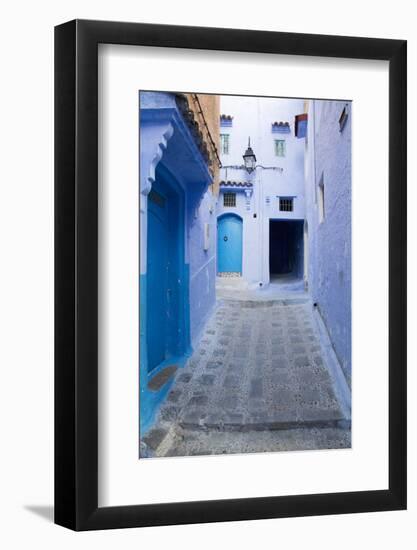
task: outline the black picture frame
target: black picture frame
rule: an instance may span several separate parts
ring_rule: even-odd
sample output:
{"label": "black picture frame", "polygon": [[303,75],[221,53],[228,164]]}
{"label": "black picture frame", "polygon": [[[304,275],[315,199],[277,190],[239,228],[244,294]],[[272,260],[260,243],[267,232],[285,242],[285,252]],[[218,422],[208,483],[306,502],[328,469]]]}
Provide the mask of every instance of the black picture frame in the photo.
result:
{"label": "black picture frame", "polygon": [[[406,41],[304,34],[79,20],[74,20],[55,27],[55,523],[76,530],[86,530],[333,514],[406,509],[406,111]],[[98,183],[98,45],[103,43],[312,56],[383,60],[389,61],[389,408],[389,488],[385,490],[237,499],[112,507],[98,507],[98,500]]]}

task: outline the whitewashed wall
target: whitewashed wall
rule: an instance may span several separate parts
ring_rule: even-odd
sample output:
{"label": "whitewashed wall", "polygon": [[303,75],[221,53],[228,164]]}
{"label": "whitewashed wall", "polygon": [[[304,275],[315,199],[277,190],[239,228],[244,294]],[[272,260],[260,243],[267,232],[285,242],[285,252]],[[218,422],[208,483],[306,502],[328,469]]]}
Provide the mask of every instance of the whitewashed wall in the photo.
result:
{"label": "whitewashed wall", "polygon": [[[281,167],[283,172],[259,168],[251,175],[244,170],[222,168],[221,179],[235,181],[248,181],[253,183],[253,193],[248,212],[243,192],[238,192],[237,208],[224,208],[221,194],[217,212],[219,216],[226,211],[232,211],[243,217],[243,278],[252,287],[265,286],[269,285],[269,219],[304,219],[305,212],[304,201],[304,140],[296,138],[294,134],[294,116],[303,113],[304,104],[303,100],[237,96],[222,96],[220,108],[222,114],[233,116],[232,127],[221,127],[220,132],[230,135],[229,154],[220,156],[223,166],[243,164],[242,156],[248,145],[248,137],[257,159],[257,164],[266,167]],[[279,196],[294,196],[294,212],[279,212]],[[272,133],[272,124],[276,121],[290,122],[290,133]],[[275,153],[275,139],[284,139],[286,143],[286,157],[278,157]]]}

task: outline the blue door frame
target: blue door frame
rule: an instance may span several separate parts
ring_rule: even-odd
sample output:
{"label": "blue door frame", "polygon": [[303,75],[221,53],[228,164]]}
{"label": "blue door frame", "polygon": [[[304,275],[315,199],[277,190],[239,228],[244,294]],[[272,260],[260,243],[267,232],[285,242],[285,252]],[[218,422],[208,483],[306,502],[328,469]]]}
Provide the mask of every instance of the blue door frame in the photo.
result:
{"label": "blue door frame", "polygon": [[155,369],[167,359],[183,354],[187,347],[186,299],[188,292],[188,284],[184,259],[184,216],[183,193],[172,178],[160,165],[156,172],[156,178],[148,197],[147,273],[147,333],[148,371]]}
{"label": "blue door frame", "polygon": [[241,216],[231,213],[221,215],[218,219],[217,229],[218,235],[218,244],[217,248],[218,260],[218,267],[217,271],[220,273],[225,272],[233,272],[242,273],[242,245],[243,223]]}
{"label": "blue door frame", "polygon": [[180,366],[185,362],[190,345],[189,310],[189,269],[185,263],[184,194],[182,189],[161,163],[157,167],[155,181],[148,196],[147,259],[146,275],[141,276],[140,294],[140,429],[143,435],[152,423],[156,412],[169,391],[171,384],[167,383],[159,390],[153,391],[148,388],[148,381],[167,365],[174,364]]}

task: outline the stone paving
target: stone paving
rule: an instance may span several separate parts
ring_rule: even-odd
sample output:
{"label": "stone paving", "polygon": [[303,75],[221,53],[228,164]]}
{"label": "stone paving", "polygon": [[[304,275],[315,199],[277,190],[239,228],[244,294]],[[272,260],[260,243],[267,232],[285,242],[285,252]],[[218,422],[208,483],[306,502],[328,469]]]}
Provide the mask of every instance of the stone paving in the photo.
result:
{"label": "stone paving", "polygon": [[[306,299],[290,301],[270,300],[265,301],[222,299],[218,303],[215,311],[205,330],[198,347],[183,369],[178,369],[173,386],[160,412],[155,427],[142,439],[147,452],[141,452],[141,456],[164,456],[320,448],[350,447],[350,429],[346,429],[346,423],[334,392],[331,378],[325,364],[313,316],[311,301]],[[169,432],[169,444],[161,445]]]}
{"label": "stone paving", "polygon": [[181,430],[167,448],[162,452],[160,456],[171,457],[230,454],[242,454],[264,452],[293,451],[299,451],[325,449],[334,449],[351,448],[350,430],[339,428],[312,428],[300,428],[284,430],[275,430],[251,431],[242,432]]}

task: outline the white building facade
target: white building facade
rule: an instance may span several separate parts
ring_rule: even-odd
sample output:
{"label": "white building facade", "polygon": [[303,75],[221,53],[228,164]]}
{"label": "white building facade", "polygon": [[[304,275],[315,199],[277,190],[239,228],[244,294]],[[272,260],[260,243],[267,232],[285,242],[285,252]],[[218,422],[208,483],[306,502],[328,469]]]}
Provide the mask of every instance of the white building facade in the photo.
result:
{"label": "white building facade", "polygon": [[[304,140],[296,138],[294,131],[294,117],[303,112],[303,100],[230,96],[221,96],[221,158],[222,162],[220,192],[217,208],[218,230],[218,275],[240,275],[250,288],[267,287],[272,277],[287,274],[301,279],[304,275],[303,227],[305,215],[304,187]],[[224,219],[234,215],[237,220],[241,219],[241,239],[242,243],[241,270],[223,270],[222,255],[228,224],[223,232]],[[249,173],[243,167],[243,155],[247,149],[249,138],[251,147],[256,157],[256,169]]]}

